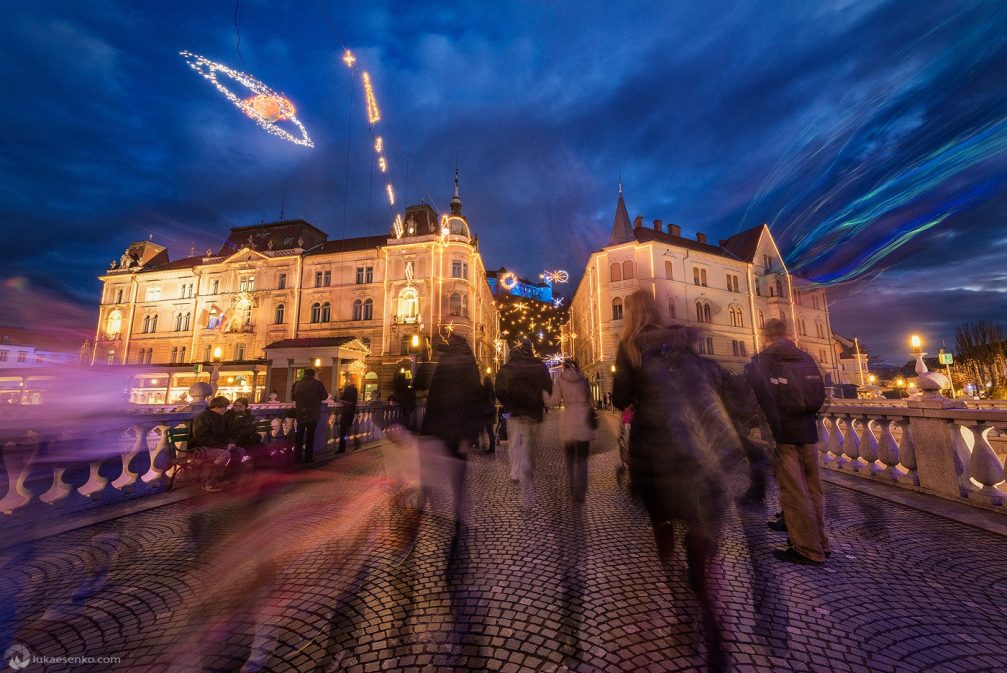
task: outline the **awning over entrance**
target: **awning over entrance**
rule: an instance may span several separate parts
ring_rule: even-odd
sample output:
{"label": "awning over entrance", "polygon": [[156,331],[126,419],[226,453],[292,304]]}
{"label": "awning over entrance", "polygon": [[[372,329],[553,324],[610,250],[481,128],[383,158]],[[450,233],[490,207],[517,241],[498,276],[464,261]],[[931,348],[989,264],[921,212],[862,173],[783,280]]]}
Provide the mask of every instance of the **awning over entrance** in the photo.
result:
{"label": "awning over entrance", "polygon": [[359,338],[351,336],[333,337],[311,337],[280,340],[265,347],[267,366],[266,396],[274,392],[280,401],[288,401],[292,384],[306,368],[316,369],[316,376],[333,395],[349,380],[354,380],[360,389],[365,369],[365,360],[370,354],[370,349]]}

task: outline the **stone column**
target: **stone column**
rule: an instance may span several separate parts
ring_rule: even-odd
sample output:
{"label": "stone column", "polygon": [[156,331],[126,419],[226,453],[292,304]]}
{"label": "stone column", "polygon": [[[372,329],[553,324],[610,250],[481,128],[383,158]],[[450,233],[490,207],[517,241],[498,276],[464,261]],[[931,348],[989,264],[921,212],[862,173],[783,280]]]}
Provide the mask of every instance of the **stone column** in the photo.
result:
{"label": "stone column", "polygon": [[271,359],[266,361],[266,366],[265,379],[259,401],[264,402],[268,400],[271,391],[273,362]]}

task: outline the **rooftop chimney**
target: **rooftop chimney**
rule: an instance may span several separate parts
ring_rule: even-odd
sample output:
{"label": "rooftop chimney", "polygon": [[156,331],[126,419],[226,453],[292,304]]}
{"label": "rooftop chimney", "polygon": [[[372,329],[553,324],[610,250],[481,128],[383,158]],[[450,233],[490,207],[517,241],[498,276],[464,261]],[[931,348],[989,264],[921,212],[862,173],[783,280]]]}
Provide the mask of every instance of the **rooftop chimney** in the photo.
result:
{"label": "rooftop chimney", "polygon": [[663,229],[663,224],[662,220],[658,219],[654,219],[656,220],[653,220],[653,226],[654,230],[658,231],[662,231]]}
{"label": "rooftop chimney", "polygon": [[639,215],[635,218],[634,223],[634,229],[637,229],[642,228],[642,216]]}
{"label": "rooftop chimney", "polygon": [[672,223],[668,223],[668,233],[671,235],[681,237],[681,227]]}
{"label": "rooftop chimney", "polygon": [[696,240],[700,243],[707,243],[707,238],[705,234],[700,232],[697,232],[696,236]]}

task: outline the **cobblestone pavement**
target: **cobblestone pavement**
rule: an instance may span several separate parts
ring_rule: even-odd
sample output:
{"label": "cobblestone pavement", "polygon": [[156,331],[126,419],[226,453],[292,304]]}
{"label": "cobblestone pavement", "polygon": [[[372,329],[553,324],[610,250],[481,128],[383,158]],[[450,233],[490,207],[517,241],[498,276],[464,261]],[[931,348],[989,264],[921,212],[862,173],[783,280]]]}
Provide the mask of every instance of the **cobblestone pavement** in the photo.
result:
{"label": "cobblestone pavement", "polygon": [[[588,503],[575,507],[565,495],[555,413],[544,428],[535,509],[522,513],[518,486],[508,481],[507,449],[469,459],[465,520],[457,529],[443,506],[419,517],[392,505],[381,450],[367,450],[338,459],[320,470],[297,473],[259,500],[240,492],[208,495],[49,538],[0,556],[0,644],[21,643],[38,656],[119,657],[119,662],[31,664],[25,671],[427,671],[702,671],[697,609],[686,581],[684,557],[670,577],[661,572],[645,515],[616,481],[617,452],[611,434],[604,431],[592,449]],[[724,533],[718,568],[720,604],[736,671],[1007,671],[1007,539],[827,484],[827,516],[834,553],[824,568],[784,565],[771,556],[784,537],[765,528],[766,511],[731,510]]]}

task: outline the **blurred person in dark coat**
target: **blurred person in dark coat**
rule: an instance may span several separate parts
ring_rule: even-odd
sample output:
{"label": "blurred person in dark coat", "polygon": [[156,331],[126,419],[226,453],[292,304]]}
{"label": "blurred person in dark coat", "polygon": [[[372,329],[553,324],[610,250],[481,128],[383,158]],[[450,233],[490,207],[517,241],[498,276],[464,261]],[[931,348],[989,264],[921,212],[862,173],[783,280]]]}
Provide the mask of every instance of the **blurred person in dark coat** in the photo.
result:
{"label": "blurred person in dark coat", "polygon": [[302,463],[310,463],[314,462],[313,453],[314,441],[317,425],[320,418],[322,402],[327,398],[328,394],[323,384],[315,378],[315,369],[308,368],[304,370],[302,378],[293,384],[291,398],[295,404],[296,419],[295,444],[295,462]]}
{"label": "blurred person in dark coat", "polygon": [[511,351],[510,359],[499,371],[496,382],[496,396],[511,414],[507,420],[507,431],[510,441],[511,481],[523,481],[523,509],[530,510],[534,503],[534,490],[533,479],[541,426],[545,411],[545,401],[552,392],[552,380],[544,363],[534,356],[530,342],[526,339]]}
{"label": "blurred person in dark coat", "polygon": [[355,385],[351,380],[344,388],[340,398],[342,404],[339,419],[339,436],[338,453],[345,452],[347,437],[352,428],[356,412],[358,400],[358,391]]}
{"label": "blurred person in dark coat", "polygon": [[693,346],[698,334],[682,326],[664,326],[651,293],[641,289],[625,298],[624,334],[618,350],[612,400],[617,408],[634,407],[629,444],[629,467],[635,491],[641,497],[652,522],[658,554],[667,572],[673,569],[676,521],[685,527],[684,541],[690,582],[699,601],[703,617],[703,634],[707,649],[707,665],[709,671],[726,671],[729,663],[723,644],[722,627],[714,609],[716,598],[711,569],[727,504],[723,483],[742,457],[740,442],[724,402],[724,371],[713,361],[700,357]]}
{"label": "blurred person in dark coat", "polygon": [[[436,346],[438,362],[430,384],[421,434],[439,439],[443,444],[448,461],[449,477],[453,493],[456,521],[460,521],[466,454],[476,445],[484,423],[483,410],[479,403],[483,395],[478,369],[472,352],[465,340],[457,334],[450,334],[446,340]],[[429,496],[429,483],[426,488],[425,496]]]}

